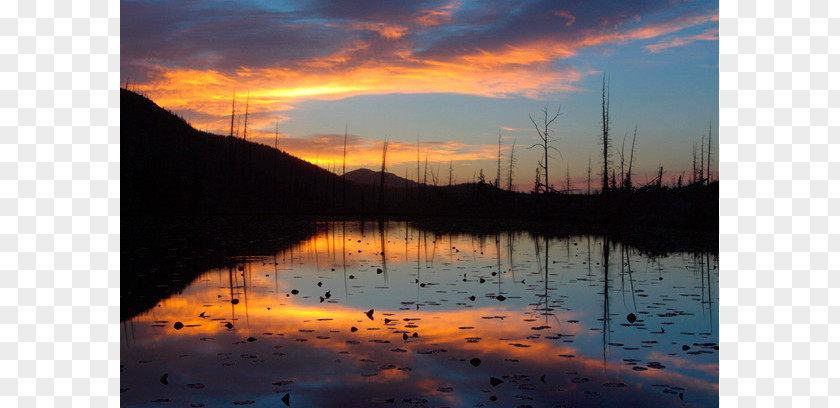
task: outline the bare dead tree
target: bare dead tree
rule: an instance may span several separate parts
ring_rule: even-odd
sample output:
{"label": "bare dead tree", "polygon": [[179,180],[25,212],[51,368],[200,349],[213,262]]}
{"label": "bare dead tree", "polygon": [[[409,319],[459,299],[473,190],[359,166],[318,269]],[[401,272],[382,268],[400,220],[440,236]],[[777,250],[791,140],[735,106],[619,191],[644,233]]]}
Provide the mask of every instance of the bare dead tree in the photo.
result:
{"label": "bare dead tree", "polygon": [[279,125],[277,121],[275,124],[275,139],[273,156],[273,175],[275,182],[275,187],[276,189],[277,168],[278,152],[279,154],[278,147]]}
{"label": "bare dead tree", "polygon": [[424,172],[423,181],[424,189],[427,184],[428,170],[428,153],[426,153],[425,155],[424,168]]}
{"label": "bare dead tree", "polygon": [[551,133],[553,132],[550,127],[560,115],[560,110],[561,106],[558,106],[557,112],[549,119],[548,105],[542,109],[543,117],[542,130],[530,114],[529,113],[529,118],[533,123],[542,143],[538,143],[531,146],[529,149],[538,146],[543,148],[544,156],[543,161],[539,163],[541,165],[543,172],[543,179],[544,183],[542,185],[544,194],[548,194],[550,188],[548,184],[549,179],[548,170],[549,150],[552,149],[562,156],[559,150],[549,144],[557,139],[551,138]]}
{"label": "bare dead tree", "polygon": [[248,119],[249,99],[249,92],[246,97],[246,106],[244,123],[243,136],[243,140],[247,140],[247,123]]}
{"label": "bare dead tree", "polygon": [[638,126],[634,127],[634,132],[632,141],[631,146],[631,152],[628,169],[624,179],[623,180],[623,189],[628,191],[632,189],[632,166],[634,157],[634,153],[636,141],[637,131],[637,127]]}
{"label": "bare dead tree", "polygon": [[515,151],[516,141],[517,139],[515,138],[512,145],[511,144],[511,149],[509,161],[508,176],[508,191],[512,191],[513,181],[512,183],[515,164],[514,149]]}
{"label": "bare dead tree", "polygon": [[623,187],[623,183],[625,175],[625,146],[628,133],[626,132],[622,140],[622,144],[621,149],[619,152],[620,170],[620,182]]}
{"label": "bare dead tree", "polygon": [[591,164],[591,154],[589,157],[588,163],[587,182],[587,195],[591,195],[591,169],[592,171]]}
{"label": "bare dead tree", "polygon": [[609,146],[610,142],[609,137],[609,86],[606,80],[606,75],[604,74],[602,81],[602,134],[603,156],[603,175],[602,194],[606,194],[609,190],[608,181],[609,155]]}
{"label": "bare dead tree", "polygon": [[705,135],[701,136],[700,151],[700,159],[699,180],[701,184],[704,184],[705,178],[705,171],[704,167],[705,157],[705,152],[704,148],[705,142]]}
{"label": "bare dead tree", "polygon": [[495,183],[496,189],[500,188],[501,178],[501,133],[499,130],[498,137],[498,141],[497,164],[497,175]]}
{"label": "bare dead tree", "polygon": [[566,194],[570,194],[571,190],[571,183],[570,179],[569,166],[567,162],[566,175]]}
{"label": "bare dead tree", "polygon": [[235,134],[237,138],[238,138],[241,133],[240,134],[241,117],[242,119],[241,115],[236,117],[236,129]]}
{"label": "bare dead tree", "polygon": [[418,198],[420,195],[421,188],[420,169],[420,138],[418,133],[417,138],[417,180]]}
{"label": "bare dead tree", "polygon": [[342,170],[342,192],[343,204],[346,209],[346,163],[347,143],[348,133],[347,129],[347,125],[345,125],[345,129],[343,149]]}
{"label": "bare dead tree", "polygon": [[384,205],[385,203],[385,183],[386,161],[387,151],[389,142],[386,136],[383,144],[382,159],[380,179],[379,204],[379,210],[380,214],[383,214],[385,209]]}
{"label": "bare dead tree", "polygon": [[448,186],[450,187],[452,186],[453,174],[453,163],[452,159],[450,159],[449,166],[449,177]]}
{"label": "bare dead tree", "polygon": [[693,184],[696,182],[697,170],[696,166],[697,154],[697,147],[696,140],[693,145],[693,163],[691,179],[691,184]]}
{"label": "bare dead tree", "polygon": [[343,150],[342,171],[342,178],[346,173],[346,163],[347,143],[348,135],[347,124],[345,127],[345,131],[343,145]]}
{"label": "bare dead tree", "polygon": [[660,163],[657,181],[657,188],[660,189],[661,189],[662,185],[663,172],[663,168]]}
{"label": "bare dead tree", "polygon": [[707,167],[706,165],[707,171],[707,177],[706,177],[709,184],[711,183],[710,164],[711,152],[711,148],[712,128],[711,121],[710,119],[709,126],[708,148],[707,155]]}
{"label": "bare dead tree", "polygon": [[231,118],[231,122],[230,137],[233,137],[234,126],[235,108],[235,90],[234,88],[232,102]]}

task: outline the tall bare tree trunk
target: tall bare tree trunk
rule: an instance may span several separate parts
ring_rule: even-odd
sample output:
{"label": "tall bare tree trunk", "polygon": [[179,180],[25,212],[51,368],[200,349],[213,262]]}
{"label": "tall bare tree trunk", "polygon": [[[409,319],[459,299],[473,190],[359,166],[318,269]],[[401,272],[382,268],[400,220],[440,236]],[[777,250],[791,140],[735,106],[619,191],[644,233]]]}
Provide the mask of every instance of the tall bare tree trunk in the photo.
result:
{"label": "tall bare tree trunk", "polygon": [[632,166],[634,157],[634,153],[636,141],[637,131],[637,125],[634,129],[634,133],[631,145],[631,152],[630,159],[628,167],[627,172],[623,181],[623,188],[628,191],[632,190]]}
{"label": "tall bare tree trunk", "polygon": [[711,183],[710,166],[711,148],[712,128],[711,121],[710,119],[709,128],[709,138],[708,142],[707,163],[707,177],[706,177],[709,184]]}
{"label": "tall bare tree trunk", "polygon": [[232,101],[231,120],[230,137],[233,137],[234,124],[235,110],[235,90],[234,88]]}
{"label": "tall bare tree trunk", "polygon": [[498,138],[498,142],[497,163],[497,173],[496,182],[495,184],[497,189],[501,188],[500,187],[501,177],[501,134],[499,130]]}
{"label": "tall bare tree trunk", "polygon": [[621,149],[619,153],[620,169],[620,177],[619,181],[620,187],[624,188],[623,187],[624,180],[625,176],[625,149],[627,134],[626,132],[622,140],[622,145]]}
{"label": "tall bare tree trunk", "polygon": [[700,160],[700,166],[699,175],[701,184],[705,184],[705,171],[704,167],[705,163],[705,152],[704,148],[705,142],[705,135],[703,135],[702,137],[701,135],[700,151],[701,155]]}
{"label": "tall bare tree trunk", "polygon": [[570,194],[571,190],[570,177],[569,170],[569,166],[567,162],[566,181],[566,194]]}
{"label": "tall bare tree trunk", "polygon": [[423,181],[424,189],[427,184],[428,168],[428,153],[425,154],[424,169]]}
{"label": "tall bare tree trunk", "polygon": [[516,144],[516,137],[511,147],[511,150],[509,162],[508,187],[508,191],[512,191],[512,187],[513,183],[512,184],[513,176],[513,172],[515,164],[514,152]]}
{"label": "tall bare tree trunk", "polygon": [[387,150],[389,141],[386,137],[383,144],[382,158],[381,171],[380,183],[379,200],[379,209],[380,215],[384,215],[385,207],[384,208],[385,200],[385,180],[386,162]]}
{"label": "tall bare tree trunk", "polygon": [[418,200],[420,197],[421,189],[420,168],[420,138],[418,134],[417,136],[417,184]]}
{"label": "tall bare tree trunk", "polygon": [[348,134],[347,130],[347,126],[345,126],[345,131],[343,149],[342,172],[342,191],[343,205],[346,211],[347,204],[346,199],[346,163],[347,141]]}
{"label": "tall bare tree trunk", "polygon": [[660,163],[657,181],[657,188],[660,189],[661,189],[662,185],[663,172],[663,168]]}
{"label": "tall bare tree trunk", "polygon": [[549,157],[548,153],[549,149],[554,148],[559,154],[559,150],[558,150],[549,144],[553,141],[550,137],[550,125],[560,116],[560,105],[554,116],[550,120],[548,116],[548,108],[547,106],[542,109],[543,115],[543,128],[541,129],[530,115],[529,116],[537,131],[542,144],[535,144],[530,147],[539,146],[543,148],[544,154],[543,161],[539,163],[543,170],[543,174],[544,178],[543,183],[543,191],[546,196],[549,192],[549,188],[548,161]]}
{"label": "tall bare tree trunk", "polygon": [[606,194],[609,189],[608,183],[609,151],[609,91],[605,73],[602,80],[602,133],[603,155],[603,173],[602,194]]}
{"label": "tall bare tree trunk", "polygon": [[696,163],[697,159],[696,155],[697,151],[697,147],[696,140],[693,145],[693,163],[691,180],[691,184],[693,184],[696,182],[697,172]]}
{"label": "tall bare tree trunk", "polygon": [[246,106],[244,123],[243,136],[243,140],[247,140],[247,123],[248,119],[249,99],[249,94],[247,94],[246,99]]}

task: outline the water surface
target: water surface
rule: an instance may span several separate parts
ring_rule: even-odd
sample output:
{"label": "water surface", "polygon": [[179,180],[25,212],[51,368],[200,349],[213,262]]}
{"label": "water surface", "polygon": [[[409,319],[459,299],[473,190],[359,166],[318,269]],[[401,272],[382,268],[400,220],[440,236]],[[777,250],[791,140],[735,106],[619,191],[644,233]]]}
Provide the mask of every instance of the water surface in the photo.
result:
{"label": "water surface", "polygon": [[636,248],[599,236],[579,235],[566,238],[549,238],[522,232],[490,234],[432,234],[403,223],[324,222],[313,237],[268,257],[231,257],[224,267],[207,270],[178,294],[164,300],[150,310],[123,322],[121,345],[121,405],[128,407],[163,406],[208,406],[299,407],[396,406],[536,406],[709,407],[718,405],[717,257],[709,253],[681,253],[649,257]]}

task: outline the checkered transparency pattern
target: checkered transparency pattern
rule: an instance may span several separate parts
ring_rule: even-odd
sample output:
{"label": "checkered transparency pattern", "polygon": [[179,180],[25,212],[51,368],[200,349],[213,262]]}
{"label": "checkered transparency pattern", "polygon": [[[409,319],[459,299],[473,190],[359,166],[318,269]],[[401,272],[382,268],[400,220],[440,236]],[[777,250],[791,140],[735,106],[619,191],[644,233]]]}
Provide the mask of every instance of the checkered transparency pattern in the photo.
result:
{"label": "checkered transparency pattern", "polygon": [[0,5],[0,245],[0,407],[102,407],[119,405],[119,93],[119,1],[57,1],[7,0]]}
{"label": "checkered transparency pattern", "polygon": [[840,165],[835,158],[840,157],[840,90],[840,3],[828,0],[801,2],[748,0],[736,2],[722,1],[720,20],[721,268],[720,282],[721,318],[720,391],[722,407],[840,407],[840,332],[836,323],[840,322],[840,257]]}

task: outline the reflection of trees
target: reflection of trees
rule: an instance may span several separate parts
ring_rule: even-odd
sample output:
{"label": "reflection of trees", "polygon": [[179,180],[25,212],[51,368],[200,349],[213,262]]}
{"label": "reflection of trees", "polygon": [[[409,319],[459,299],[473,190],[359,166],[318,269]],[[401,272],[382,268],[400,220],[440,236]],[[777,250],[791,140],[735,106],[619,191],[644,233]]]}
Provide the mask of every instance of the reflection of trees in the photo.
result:
{"label": "reflection of trees", "polygon": [[[543,276],[543,294],[537,295],[539,299],[535,305],[534,312],[534,316],[539,313],[544,316],[544,323],[548,326],[548,317],[552,315],[559,326],[561,321],[553,314],[553,309],[549,307],[550,299],[548,294],[549,286],[549,261],[550,263],[549,252],[550,247],[548,236],[541,236],[534,235],[533,237],[535,252],[535,256],[538,268],[538,273]],[[544,250],[541,252],[539,240],[542,237],[544,244]]]}
{"label": "reflection of trees", "polygon": [[632,273],[630,255],[630,248],[625,245],[621,245],[620,255],[621,253],[621,268],[620,273],[622,298],[625,308],[627,308],[625,293],[626,289],[625,284],[625,273],[629,282],[630,289],[633,306],[633,313],[638,314],[635,295],[634,283]]}
{"label": "reflection of trees", "polygon": [[[713,259],[710,254],[693,253],[693,263],[695,274],[700,273],[699,279],[701,284],[701,301],[703,316],[708,316],[709,322],[709,333],[713,333],[715,327],[713,321],[713,303],[711,279],[711,275],[712,269],[717,269],[717,265],[713,268],[712,263]],[[715,257],[715,264],[717,260]]]}
{"label": "reflection of trees", "polygon": [[347,266],[346,257],[347,253],[346,248],[346,240],[347,242],[346,233],[346,221],[342,221],[342,265],[344,284],[345,293],[345,297],[349,297],[347,277]]}
{"label": "reflection of trees", "polygon": [[[380,241],[380,252],[382,264],[384,284],[388,284],[388,277],[386,257],[385,250],[385,224],[384,220],[380,218],[378,221],[378,229]],[[384,152],[383,154],[383,162],[384,160]]]}
{"label": "reflection of trees", "polygon": [[602,327],[602,347],[604,366],[606,369],[606,356],[607,345],[610,339],[610,311],[609,288],[609,273],[610,251],[610,241],[608,237],[604,237],[602,245],[602,255],[603,277],[603,304]]}
{"label": "reflection of trees", "polygon": [[497,268],[496,274],[498,287],[497,292],[497,300],[502,301],[506,299],[503,295],[501,286],[502,282],[502,276],[503,274],[501,268],[501,247],[500,236],[497,232],[495,239],[496,248]]}
{"label": "reflection of trees", "polygon": [[509,269],[511,273],[511,278],[515,285],[516,282],[515,275],[514,249],[514,235],[512,231],[507,231],[507,249],[509,265]]}

